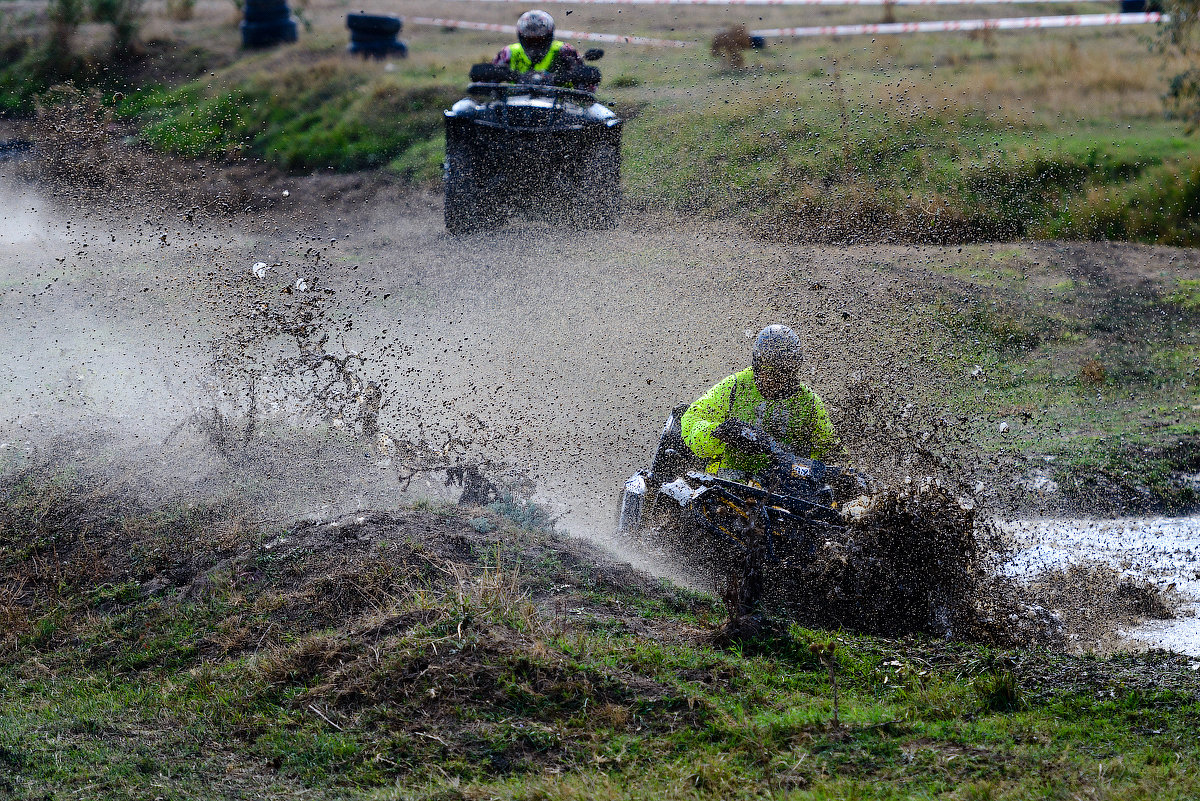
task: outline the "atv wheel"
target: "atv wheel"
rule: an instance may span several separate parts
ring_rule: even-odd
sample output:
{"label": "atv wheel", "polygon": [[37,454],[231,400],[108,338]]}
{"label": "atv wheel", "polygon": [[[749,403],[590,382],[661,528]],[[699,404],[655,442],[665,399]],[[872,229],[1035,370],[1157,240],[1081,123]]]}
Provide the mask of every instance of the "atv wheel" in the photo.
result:
{"label": "atv wheel", "polygon": [[597,144],[592,155],[585,165],[579,184],[580,189],[577,204],[576,223],[579,227],[606,230],[614,229],[618,222],[621,208],[620,161],[619,140],[609,140]]}
{"label": "atv wheel", "polygon": [[453,235],[461,235],[497,227],[502,220],[502,214],[495,208],[494,199],[490,199],[485,186],[480,185],[472,168],[470,156],[465,147],[448,147],[444,169],[444,217],[447,231]]}

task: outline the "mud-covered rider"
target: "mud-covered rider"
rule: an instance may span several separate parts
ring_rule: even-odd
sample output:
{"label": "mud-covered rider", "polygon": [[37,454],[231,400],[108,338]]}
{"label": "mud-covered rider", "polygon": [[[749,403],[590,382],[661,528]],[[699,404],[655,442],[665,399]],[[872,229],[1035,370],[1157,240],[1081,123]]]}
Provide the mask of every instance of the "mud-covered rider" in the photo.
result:
{"label": "mud-covered rider", "polygon": [[798,378],[804,358],[800,339],[791,328],[779,324],[767,326],[757,336],[753,346],[751,367],[727,377],[690,405],[681,421],[683,439],[695,455],[705,462],[709,472],[733,470],[755,475],[769,466],[771,457],[740,451],[736,443],[744,440],[732,435],[746,423],[769,435],[797,455],[824,460],[840,452],[840,447],[822,400]]}
{"label": "mud-covered rider", "polygon": [[[517,73],[538,72],[549,73],[559,85],[568,83],[567,76],[585,63],[575,49],[570,45],[554,39],[555,23],[550,14],[541,10],[530,10],[521,15],[516,26],[518,42],[503,48],[492,61],[494,65],[507,68]],[[594,90],[595,86],[581,86],[582,89]]]}

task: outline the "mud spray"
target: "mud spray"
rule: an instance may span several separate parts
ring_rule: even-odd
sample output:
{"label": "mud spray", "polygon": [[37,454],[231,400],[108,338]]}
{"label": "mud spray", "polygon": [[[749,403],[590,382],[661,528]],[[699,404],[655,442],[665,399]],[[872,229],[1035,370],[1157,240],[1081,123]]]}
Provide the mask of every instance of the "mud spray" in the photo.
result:
{"label": "mud spray", "polygon": [[[873,475],[879,489],[874,513],[856,524],[862,549],[904,540],[939,546],[909,551],[901,579],[956,587],[952,620],[936,634],[1068,645],[1069,628],[1085,620],[1064,597],[1037,595],[999,569],[997,531],[979,524],[1004,510],[1005,495],[995,490],[1006,465],[982,462],[965,446],[976,420],[926,409],[918,402],[971,380],[932,369],[947,340],[943,328],[913,310],[938,298],[919,268],[947,256],[937,249],[797,247],[766,243],[707,224],[629,225],[616,232],[570,233],[531,224],[458,240],[445,235],[435,201],[377,178],[287,177],[246,168],[179,167],[184,176],[101,138],[73,147],[48,137],[35,161],[5,168],[0,245],[0,312],[4,317],[3,456],[8,495],[41,479],[79,476],[88,492],[155,508],[237,508],[241,525],[274,525],[433,498],[549,510],[551,525],[602,544],[642,568],[679,578],[679,569],[613,539],[613,503],[622,479],[646,463],[665,412],[745,365],[753,332],[779,321],[805,332],[808,382],[826,398],[856,468]],[[879,608],[859,611],[858,622],[833,611],[815,620],[892,633],[928,627],[891,619]],[[942,559],[950,542],[961,558]]]}

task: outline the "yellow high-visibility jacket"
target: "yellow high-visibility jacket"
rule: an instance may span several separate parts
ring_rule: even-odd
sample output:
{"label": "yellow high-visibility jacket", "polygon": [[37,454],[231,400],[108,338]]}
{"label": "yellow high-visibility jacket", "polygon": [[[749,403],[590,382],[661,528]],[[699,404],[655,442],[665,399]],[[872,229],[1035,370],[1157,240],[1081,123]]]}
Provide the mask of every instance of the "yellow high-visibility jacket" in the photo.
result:
{"label": "yellow high-visibility jacket", "polygon": [[515,43],[508,46],[509,54],[509,68],[518,73],[528,72],[532,70],[541,71],[549,71],[556,56],[563,46],[563,42],[554,40],[544,57],[535,64],[526,52],[520,43]]}
{"label": "yellow high-visibility jacket", "polygon": [[841,449],[822,401],[811,389],[803,384],[797,392],[785,399],[770,401],[764,398],[755,385],[751,367],[721,381],[688,407],[681,421],[683,439],[695,455],[706,462],[708,471],[714,473],[720,468],[740,469],[755,474],[769,466],[770,457],[749,455],[737,451],[714,438],[711,433],[719,425],[729,419],[737,419],[763,429],[783,445],[792,449],[798,455],[823,460],[838,453]]}

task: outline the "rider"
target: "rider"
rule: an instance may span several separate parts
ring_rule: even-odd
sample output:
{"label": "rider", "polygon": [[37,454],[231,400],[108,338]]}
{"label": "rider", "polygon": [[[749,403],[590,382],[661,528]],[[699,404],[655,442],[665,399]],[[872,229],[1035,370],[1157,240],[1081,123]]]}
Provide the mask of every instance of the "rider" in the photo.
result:
{"label": "rider", "polygon": [[728,377],[712,388],[688,408],[681,421],[683,439],[696,456],[705,461],[709,472],[726,469],[757,473],[769,466],[769,457],[739,449],[740,438],[733,436],[745,423],[753,426],[759,434],[766,433],[801,456],[824,459],[838,452],[840,447],[822,400],[798,379],[803,356],[800,338],[787,325],[768,325],[757,335],[752,350],[752,366]]}
{"label": "rider", "polygon": [[516,26],[518,42],[503,48],[492,61],[494,65],[508,68],[518,73],[534,71],[554,73],[560,75],[568,74],[584,63],[573,46],[554,39],[555,26],[553,18],[546,11],[530,10],[521,15]]}

